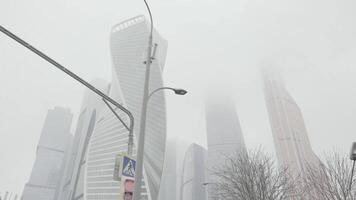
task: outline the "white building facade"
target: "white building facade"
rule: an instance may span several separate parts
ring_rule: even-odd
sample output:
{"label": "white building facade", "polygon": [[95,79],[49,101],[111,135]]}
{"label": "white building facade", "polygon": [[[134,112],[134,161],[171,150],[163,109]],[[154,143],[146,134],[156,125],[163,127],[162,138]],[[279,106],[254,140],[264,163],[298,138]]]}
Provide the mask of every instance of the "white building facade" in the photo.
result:
{"label": "white building facade", "polygon": [[[112,83],[110,91],[110,96],[122,104],[131,111],[135,119],[134,135],[138,134],[140,125],[140,118],[143,96],[145,68],[144,62],[146,58],[149,32],[149,22],[142,16],[138,16],[120,23],[112,28],[110,41],[113,64]],[[115,156],[120,153],[127,152],[128,132],[116,117],[106,107],[100,114],[89,145],[88,158],[88,166],[86,172],[85,188],[86,192],[85,195],[86,199],[90,200],[94,199],[101,200],[117,199],[120,194],[120,183],[113,180],[113,173],[115,162]],[[144,179],[142,199],[156,200],[158,196],[162,173],[164,159],[166,135],[166,119],[165,98],[163,92],[159,92],[151,97],[148,106],[146,131],[144,163]],[[167,46],[167,42],[159,36],[158,32],[154,32],[153,40],[157,47],[155,58],[151,66],[150,91],[163,86],[162,72],[165,61]],[[117,111],[121,118],[129,125],[127,116],[118,110]]]}
{"label": "white building facade", "polygon": [[[101,97],[94,93],[88,89],[85,90],[83,98],[74,138],[69,151],[69,158],[64,169],[65,172],[62,178],[61,185],[61,189],[57,196],[56,200],[79,200],[84,198],[84,175],[86,164],[86,155],[88,147],[89,141],[93,132],[94,127],[97,119],[97,113],[100,113],[102,109],[105,105]],[[100,79],[96,79],[90,83],[104,93],[108,93],[109,88],[109,84],[105,81]]]}
{"label": "white building facade", "polygon": [[60,188],[61,177],[62,177],[64,173],[63,168],[68,158],[67,153],[71,138],[70,130],[73,116],[69,109],[58,107],[56,107],[48,111],[37,148],[36,155],[36,159],[31,174],[30,179],[25,186],[22,196],[22,200],[54,200],[57,193]]}

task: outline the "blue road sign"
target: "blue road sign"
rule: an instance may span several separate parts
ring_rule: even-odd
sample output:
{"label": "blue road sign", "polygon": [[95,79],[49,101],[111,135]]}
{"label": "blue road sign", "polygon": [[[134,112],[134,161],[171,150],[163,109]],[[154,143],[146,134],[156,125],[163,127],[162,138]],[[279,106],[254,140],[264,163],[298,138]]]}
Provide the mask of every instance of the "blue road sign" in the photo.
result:
{"label": "blue road sign", "polygon": [[126,156],[124,156],[123,159],[123,166],[122,175],[128,177],[134,178],[135,176],[136,161],[135,160],[130,158]]}

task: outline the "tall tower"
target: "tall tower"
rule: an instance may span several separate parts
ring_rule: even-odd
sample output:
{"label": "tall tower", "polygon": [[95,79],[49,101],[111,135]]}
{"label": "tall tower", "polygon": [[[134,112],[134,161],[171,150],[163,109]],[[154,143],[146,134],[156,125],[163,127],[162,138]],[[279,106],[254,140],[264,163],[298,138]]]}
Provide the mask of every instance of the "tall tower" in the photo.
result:
{"label": "tall tower", "polygon": [[[143,98],[144,78],[146,68],[144,64],[148,41],[149,31],[149,24],[144,16],[138,16],[125,21],[113,27],[110,42],[113,64],[112,85],[110,91],[110,96],[122,103],[131,111],[135,119],[135,124],[134,135],[138,134],[140,125],[140,117]],[[104,109],[99,118],[89,145],[86,190],[87,199],[109,199],[119,196],[119,183],[112,180],[112,171],[114,168],[115,156],[121,152],[127,152],[127,145],[128,133],[122,125],[112,114],[110,110]],[[146,131],[144,163],[144,170],[143,199],[157,200],[163,167],[166,137],[166,118],[165,99],[163,91],[151,96],[148,106]],[[150,91],[163,86],[162,72],[165,61],[167,46],[167,42],[155,31],[153,37],[154,42],[157,46],[155,58],[151,66]],[[119,115],[127,122],[127,117],[119,111]],[[105,167],[105,174],[101,171]],[[98,182],[100,178],[100,183],[94,184]]]}
{"label": "tall tower", "polygon": [[182,179],[180,200],[206,200],[207,198],[205,182],[206,182],[206,156],[207,152],[206,149],[201,146],[196,144],[192,144],[188,149],[184,157]]}
{"label": "tall tower", "polygon": [[158,200],[164,200],[168,199],[172,200],[176,200],[177,194],[177,190],[176,185],[177,187],[178,169],[177,145],[176,141],[172,140],[168,140],[167,143],[166,148],[165,159],[161,184]]}
{"label": "tall tower", "polygon": [[182,181],[183,165],[185,154],[190,144],[186,142],[176,138],[168,138],[167,141],[166,148],[165,159],[162,178],[160,190],[158,200],[180,200],[180,194]]}
{"label": "tall tower", "polygon": [[[56,195],[56,200],[80,200],[84,198],[83,194],[84,192],[84,175],[86,164],[86,155],[88,147],[89,141],[93,132],[95,124],[97,119],[97,115],[102,109],[105,105],[102,99],[97,95],[88,89],[84,93],[82,104],[77,122],[74,138],[69,152],[68,161],[65,166],[65,172],[62,178],[60,190]],[[105,81],[100,79],[96,79],[91,82],[91,84],[104,93],[108,93],[109,88],[109,84]]]}
{"label": "tall tower", "polygon": [[290,95],[286,89],[283,81],[279,72],[274,69],[266,69],[263,71],[264,81],[264,87],[265,99],[274,141],[278,161],[280,165],[288,167],[293,175],[300,175],[307,164],[318,166],[319,162],[311,147],[304,121],[301,111],[295,101]]}
{"label": "tall tower", "polygon": [[[207,169],[208,173],[207,182],[212,183],[218,182],[217,178],[210,173],[217,167],[221,164],[225,163],[226,156],[230,156],[242,151],[246,152],[245,144],[238,117],[233,100],[230,97],[223,94],[215,94],[209,96],[207,100],[206,107],[206,122],[207,138],[208,150]],[[212,186],[208,187],[209,192],[209,196],[215,192]]]}
{"label": "tall tower", "polygon": [[31,174],[29,182],[25,186],[23,193],[23,200],[53,200],[56,192],[59,188],[61,179],[63,175],[63,168],[66,158],[66,153],[71,138],[70,129],[72,121],[72,115],[69,109],[59,107],[55,107],[54,109],[48,111],[36,152],[36,159]]}

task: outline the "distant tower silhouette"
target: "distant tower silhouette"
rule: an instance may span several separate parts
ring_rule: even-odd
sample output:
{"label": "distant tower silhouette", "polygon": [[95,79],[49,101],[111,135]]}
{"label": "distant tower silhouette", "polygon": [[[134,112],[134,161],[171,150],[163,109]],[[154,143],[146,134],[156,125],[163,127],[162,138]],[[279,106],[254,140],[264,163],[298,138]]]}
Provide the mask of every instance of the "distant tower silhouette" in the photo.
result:
{"label": "distant tower silhouette", "polygon": [[290,95],[286,89],[279,71],[273,68],[263,69],[265,99],[272,131],[277,157],[280,165],[286,166],[290,169],[292,174],[297,175],[301,174],[308,163],[309,165],[319,166],[319,160],[312,150],[309,140],[301,111],[295,101]]}
{"label": "distant tower silhouette", "polygon": [[204,184],[206,181],[206,172],[205,168],[206,160],[206,153],[207,153],[206,149],[201,146],[196,144],[192,144],[188,149],[185,155],[183,165],[182,181],[181,186],[180,193],[180,200],[207,200],[206,188]]}
{"label": "distant tower silhouette", "polygon": [[48,111],[37,148],[36,155],[36,159],[31,174],[30,179],[25,186],[23,193],[23,200],[53,200],[56,192],[60,187],[61,178],[63,175],[63,166],[67,156],[66,152],[69,146],[71,138],[70,130],[72,121],[72,114],[68,108],[56,107]]}
{"label": "distant tower silhouette", "polygon": [[9,193],[10,192],[6,191],[4,196],[4,200],[8,200],[8,197]]}
{"label": "distant tower silhouette", "polygon": [[[88,146],[96,121],[98,113],[100,113],[102,109],[105,105],[101,98],[88,89],[85,90],[79,115],[77,121],[75,133],[69,152],[68,161],[65,166],[64,173],[61,182],[60,190],[57,192],[55,200],[64,200],[71,199],[80,200],[84,199],[84,177],[86,165],[86,158]],[[107,93],[110,87],[106,81],[100,79],[96,79],[90,82],[93,85],[102,92]]]}
{"label": "distant tower silhouette", "polygon": [[[225,94],[219,92],[214,94],[210,94],[207,98],[206,103],[206,120],[207,142],[208,146],[207,161],[207,182],[212,182],[210,183],[218,182],[217,177],[211,174],[211,171],[220,164],[225,163],[226,156],[230,156],[238,152],[246,152],[245,142],[243,137],[238,116],[236,111],[234,102],[231,97]],[[213,186],[208,186],[208,193],[210,197],[214,192]]]}

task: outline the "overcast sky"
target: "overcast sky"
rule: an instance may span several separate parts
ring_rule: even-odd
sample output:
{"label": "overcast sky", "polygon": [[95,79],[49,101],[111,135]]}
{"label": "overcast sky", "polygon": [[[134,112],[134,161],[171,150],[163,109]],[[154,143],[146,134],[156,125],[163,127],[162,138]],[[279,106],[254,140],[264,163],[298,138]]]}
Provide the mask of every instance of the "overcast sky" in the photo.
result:
{"label": "overcast sky", "polygon": [[[165,85],[184,88],[190,92],[188,96],[177,96],[167,93],[168,126],[168,136],[180,138],[206,146],[204,108],[204,101],[207,91],[221,89],[230,93],[235,100],[237,109],[247,146],[251,148],[261,145],[273,153],[273,143],[264,101],[259,67],[272,63],[280,67],[290,93],[302,110],[313,149],[318,155],[335,147],[347,153],[352,141],[356,141],[356,11],[356,1],[351,0],[150,0],[156,28],[169,42],[168,56],[164,74]],[[0,192],[7,190],[21,193],[24,185],[29,177],[35,157],[35,151],[47,110],[56,106],[70,107],[73,113],[77,117],[84,88],[64,74],[0,33]],[[97,77],[110,80],[111,74],[111,61],[109,47],[109,36],[111,27],[119,22],[137,15],[147,13],[142,0],[50,0],[0,0],[0,24],[17,34],[87,80],[91,80]]]}

